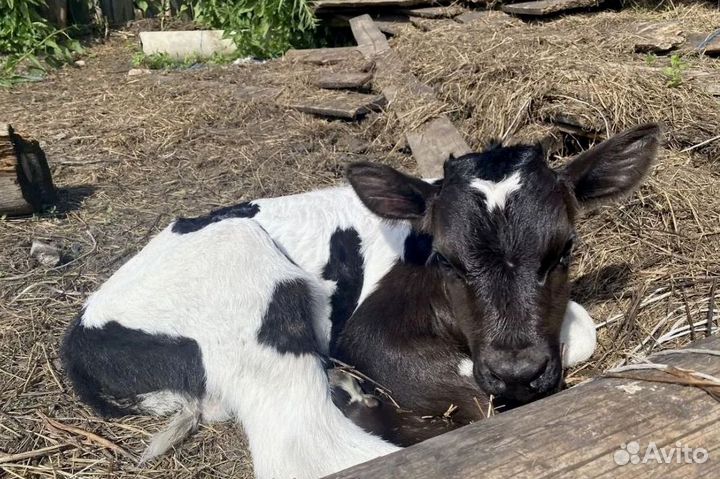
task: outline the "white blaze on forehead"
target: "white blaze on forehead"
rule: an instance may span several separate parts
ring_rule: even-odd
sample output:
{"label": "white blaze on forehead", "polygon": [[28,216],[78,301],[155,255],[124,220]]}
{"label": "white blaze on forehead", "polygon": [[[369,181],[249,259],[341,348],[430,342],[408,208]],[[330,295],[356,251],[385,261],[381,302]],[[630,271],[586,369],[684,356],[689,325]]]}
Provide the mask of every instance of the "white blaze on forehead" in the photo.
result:
{"label": "white blaze on forehead", "polygon": [[474,365],[472,360],[468,358],[464,358],[459,362],[458,367],[458,372],[460,376],[471,377],[473,376],[473,367]]}
{"label": "white blaze on forehead", "polygon": [[516,171],[511,175],[498,182],[489,181],[477,178],[471,181],[470,186],[483,193],[485,197],[487,210],[491,211],[495,208],[504,209],[508,197],[522,186],[520,172]]}

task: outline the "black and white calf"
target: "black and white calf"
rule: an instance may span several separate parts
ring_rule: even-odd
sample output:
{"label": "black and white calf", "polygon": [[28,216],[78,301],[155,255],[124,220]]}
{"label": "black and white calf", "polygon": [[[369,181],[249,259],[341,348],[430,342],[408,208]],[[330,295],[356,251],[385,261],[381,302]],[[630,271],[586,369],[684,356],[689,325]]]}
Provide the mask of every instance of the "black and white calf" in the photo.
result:
{"label": "black and white calf", "polygon": [[[181,409],[167,435],[154,440],[146,456],[151,456],[202,420],[235,417],[247,432],[258,478],[317,477],[395,450],[394,446],[358,428],[332,405],[323,359],[328,352],[348,357],[383,376],[409,378],[395,383],[407,388],[408,408],[423,406],[422,390],[431,391],[437,369],[424,370],[426,362],[413,363],[411,346],[420,345],[443,356],[443,369],[487,392],[523,399],[554,388],[560,376],[560,343],[567,342],[568,361],[587,358],[595,345],[593,323],[579,305],[568,306],[567,265],[577,204],[611,198],[631,190],[649,169],[657,144],[657,128],[649,125],[621,134],[574,160],[561,173],[551,170],[534,147],[496,148],[483,154],[449,161],[446,178],[431,183],[411,178],[385,167],[360,165],[349,170],[352,187],[331,188],[288,197],[258,200],[172,223],[89,297],[83,311],[67,333],[61,354],[79,397],[106,416],[140,412],[163,413]],[[408,323],[409,311],[425,314],[428,308],[415,308],[409,298],[424,298],[442,306],[442,328],[428,329],[419,316]],[[415,340],[439,335],[444,342],[423,344]],[[418,273],[424,281],[410,281]],[[448,343],[455,352],[448,356]]]}

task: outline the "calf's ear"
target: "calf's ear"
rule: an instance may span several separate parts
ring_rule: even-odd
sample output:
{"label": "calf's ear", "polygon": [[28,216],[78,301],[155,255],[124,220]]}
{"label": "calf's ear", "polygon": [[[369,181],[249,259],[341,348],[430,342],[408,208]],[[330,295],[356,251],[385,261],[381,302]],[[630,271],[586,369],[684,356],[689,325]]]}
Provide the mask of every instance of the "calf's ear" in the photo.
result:
{"label": "calf's ear", "polygon": [[561,171],[574,187],[574,193],[580,205],[585,206],[612,201],[630,193],[642,182],[649,170],[656,156],[661,134],[660,127],[654,123],[636,127],[618,134],[581,154],[569,162]]}
{"label": "calf's ear", "polygon": [[429,204],[440,188],[422,180],[402,173],[388,166],[363,162],[351,164],[348,168],[346,175],[352,187],[364,205],[371,211],[381,217],[389,219],[417,219],[423,217],[427,210]]}

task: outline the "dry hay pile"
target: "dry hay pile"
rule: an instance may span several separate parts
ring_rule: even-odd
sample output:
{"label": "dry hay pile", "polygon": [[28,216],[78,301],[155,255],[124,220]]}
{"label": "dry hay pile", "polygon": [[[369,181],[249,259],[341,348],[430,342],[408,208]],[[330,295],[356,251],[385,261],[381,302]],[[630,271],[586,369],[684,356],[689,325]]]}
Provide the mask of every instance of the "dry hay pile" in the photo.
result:
{"label": "dry hay pile", "polygon": [[[551,142],[556,157],[567,155],[588,142],[587,136],[600,138],[640,123],[661,122],[665,126],[667,143],[657,167],[639,193],[618,205],[607,206],[588,215],[579,228],[583,239],[574,264],[574,298],[589,309],[595,320],[603,324],[599,333],[600,346],[591,363],[571,374],[570,382],[585,378],[605,368],[660,347],[676,346],[692,337],[701,337],[708,327],[717,330],[717,316],[709,327],[707,323],[712,285],[720,274],[720,140],[694,147],[720,133],[720,101],[704,91],[703,84],[688,78],[687,71],[711,72],[720,81],[720,59],[686,54],[683,83],[674,88],[668,86],[668,79],[661,66],[669,64],[669,58],[635,53],[634,46],[638,42],[637,25],[643,22],[680,22],[683,31],[711,32],[720,24],[720,11],[695,4],[661,12],[627,11],[570,16],[532,25],[495,12],[469,25],[446,25],[428,34],[407,30],[393,44],[411,71],[433,87],[450,108],[455,122],[475,146],[492,138],[538,140],[542,134],[562,137]],[[579,136],[561,134],[548,124],[569,118],[585,132]],[[393,143],[405,126],[396,118],[386,124],[387,143]],[[418,117],[433,116],[430,111],[416,111]],[[720,285],[712,295],[720,299]]]}

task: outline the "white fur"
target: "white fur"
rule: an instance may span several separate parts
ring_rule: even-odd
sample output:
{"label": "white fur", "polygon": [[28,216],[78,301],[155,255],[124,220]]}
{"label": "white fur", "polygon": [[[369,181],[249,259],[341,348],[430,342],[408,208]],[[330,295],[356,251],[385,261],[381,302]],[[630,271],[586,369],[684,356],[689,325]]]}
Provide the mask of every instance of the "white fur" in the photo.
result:
{"label": "white fur", "polygon": [[597,345],[595,325],[590,315],[583,307],[574,301],[570,301],[567,307],[562,326],[560,336],[560,343],[564,345],[562,361],[565,368],[573,367],[589,359],[592,355]]}
{"label": "white fur", "polygon": [[464,358],[459,361],[458,366],[458,375],[466,377],[473,377],[473,370],[474,364],[471,358]]}
{"label": "white fur", "polygon": [[[292,279],[304,280],[309,287],[315,317],[327,318],[329,314],[327,287],[318,277],[293,264],[276,245],[266,231],[253,219],[227,219],[188,234],[174,234],[170,226],[149,242],[146,248],[124,265],[88,299],[82,321],[84,327],[100,327],[109,321],[116,321],[125,327],[150,333],[191,338],[199,344],[206,374],[206,394],[220,403],[219,410],[231,413],[243,426],[248,437],[257,477],[261,479],[306,478],[319,477],[391,452],[398,448],[362,430],[343,415],[332,403],[326,373],[320,357],[309,354],[283,354],[257,341],[257,334],[277,283]],[[176,438],[174,432],[186,430],[195,416],[186,414],[157,445],[159,449]],[[294,255],[298,245],[282,245]]]}
{"label": "white fur", "polygon": [[471,181],[470,186],[484,194],[488,211],[491,211],[496,208],[501,210],[505,208],[507,198],[513,193],[519,190],[522,185],[520,172],[516,170],[513,174],[499,182],[495,182],[477,178]]}

